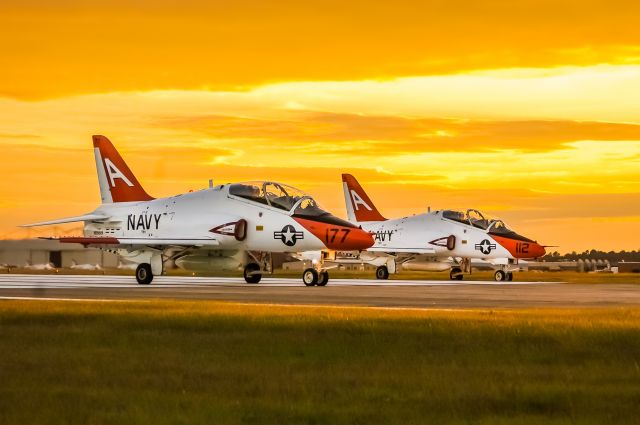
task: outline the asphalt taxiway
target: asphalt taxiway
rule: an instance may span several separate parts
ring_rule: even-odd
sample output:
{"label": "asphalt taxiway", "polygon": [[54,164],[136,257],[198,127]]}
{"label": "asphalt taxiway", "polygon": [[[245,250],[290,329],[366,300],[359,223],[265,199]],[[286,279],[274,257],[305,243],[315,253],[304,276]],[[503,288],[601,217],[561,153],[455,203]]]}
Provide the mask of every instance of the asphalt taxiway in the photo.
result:
{"label": "asphalt taxiway", "polygon": [[631,284],[568,284],[553,282],[523,282],[503,283],[479,281],[444,281],[332,279],[326,287],[305,287],[299,279],[275,278],[264,278],[260,284],[246,284],[242,278],[198,277],[176,277],[168,276],[156,277],[151,285],[138,285],[132,276],[60,275],[16,275],[0,275],[0,299],[126,300],[161,299],[211,300],[253,303],[317,305],[343,305],[389,307],[440,308],[511,308],[640,306],[640,286]]}

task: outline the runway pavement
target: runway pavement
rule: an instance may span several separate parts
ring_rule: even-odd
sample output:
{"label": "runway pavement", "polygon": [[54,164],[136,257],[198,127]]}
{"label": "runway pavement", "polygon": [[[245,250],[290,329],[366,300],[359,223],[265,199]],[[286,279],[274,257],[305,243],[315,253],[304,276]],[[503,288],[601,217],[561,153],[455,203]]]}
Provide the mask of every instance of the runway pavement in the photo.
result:
{"label": "runway pavement", "polygon": [[165,277],[156,277],[151,285],[138,285],[132,276],[62,275],[8,275],[0,275],[0,299],[128,300],[155,299],[193,299],[280,304],[329,305],[350,305],[392,307],[444,308],[496,308],[640,306],[640,286],[631,284],[571,284],[543,282],[522,282],[506,283],[471,281],[454,282],[446,281],[391,280],[387,281],[371,280],[334,279],[325,287],[305,287],[299,279],[266,278],[258,285],[245,284],[243,278]]}

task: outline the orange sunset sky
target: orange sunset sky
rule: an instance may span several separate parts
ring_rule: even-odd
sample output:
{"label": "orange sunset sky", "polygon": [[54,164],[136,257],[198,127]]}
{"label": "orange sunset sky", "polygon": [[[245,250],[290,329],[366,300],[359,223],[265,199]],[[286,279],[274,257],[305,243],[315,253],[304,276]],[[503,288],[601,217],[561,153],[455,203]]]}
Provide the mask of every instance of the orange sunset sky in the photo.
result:
{"label": "orange sunset sky", "polygon": [[100,202],[90,136],[103,133],[114,142],[149,193],[159,197],[205,187],[209,178],[217,182],[272,178],[313,193],[327,209],[345,215],[339,174],[347,171],[358,177],[385,216],[409,215],[431,208],[476,208],[503,219],[518,231],[562,252],[591,248],[614,250],[640,248],[640,3],[628,1],[359,1],[63,0],[3,0],[0,4],[0,237],[44,236],[65,229],[23,230],[17,224],[89,212]]}

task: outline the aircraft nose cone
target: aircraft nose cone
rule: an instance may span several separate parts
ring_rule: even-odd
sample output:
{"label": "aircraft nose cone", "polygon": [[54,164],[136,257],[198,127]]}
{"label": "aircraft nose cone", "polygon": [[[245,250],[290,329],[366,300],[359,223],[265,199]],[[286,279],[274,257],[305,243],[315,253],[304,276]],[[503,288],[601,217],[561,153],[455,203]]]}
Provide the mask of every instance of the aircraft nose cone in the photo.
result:
{"label": "aircraft nose cone", "polygon": [[534,243],[536,244],[532,244],[531,253],[534,258],[537,258],[542,257],[546,254],[546,250],[544,246]]}
{"label": "aircraft nose cone", "polygon": [[338,237],[332,244],[331,242],[327,243],[327,247],[331,249],[342,250],[364,250],[374,245],[374,237],[368,232],[358,228],[354,229],[349,229],[350,231],[344,240],[337,241]]}
{"label": "aircraft nose cone", "polygon": [[295,220],[314,235],[329,249],[346,251],[363,250],[373,246],[374,240],[372,234],[348,223],[344,225],[332,223],[328,223],[296,217]]}
{"label": "aircraft nose cone", "polygon": [[492,235],[493,239],[503,247],[508,250],[511,255],[515,258],[527,259],[538,258],[544,256],[546,252],[545,248],[541,245],[529,239],[520,237],[521,238],[514,238],[495,235]]}

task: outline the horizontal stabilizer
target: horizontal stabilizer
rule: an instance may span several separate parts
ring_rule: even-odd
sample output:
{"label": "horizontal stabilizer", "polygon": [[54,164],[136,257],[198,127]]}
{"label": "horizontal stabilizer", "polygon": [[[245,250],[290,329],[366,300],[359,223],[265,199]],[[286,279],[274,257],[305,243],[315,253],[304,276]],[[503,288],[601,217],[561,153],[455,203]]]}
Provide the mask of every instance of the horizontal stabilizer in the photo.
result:
{"label": "horizontal stabilizer", "polygon": [[111,245],[140,247],[141,248],[152,246],[198,246],[216,246],[221,243],[215,239],[167,239],[145,238],[128,238],[106,237],[61,237],[59,238],[43,238],[41,239],[56,240],[62,243],[75,243],[87,246],[96,246]]}
{"label": "horizontal stabilizer", "polygon": [[85,221],[97,221],[106,220],[110,217],[102,214],[87,214],[85,215],[63,218],[59,219],[28,224],[20,225],[20,227],[34,227],[69,223]]}

